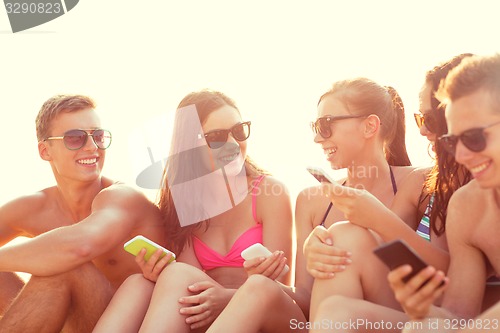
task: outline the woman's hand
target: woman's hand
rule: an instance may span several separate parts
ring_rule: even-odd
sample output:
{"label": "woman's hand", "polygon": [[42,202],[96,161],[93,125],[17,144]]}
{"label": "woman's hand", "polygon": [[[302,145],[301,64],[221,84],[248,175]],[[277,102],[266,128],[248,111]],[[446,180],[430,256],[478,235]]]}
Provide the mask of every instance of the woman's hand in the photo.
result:
{"label": "woman's hand", "polygon": [[179,299],[181,306],[180,313],[187,316],[186,322],[193,330],[211,324],[219,315],[226,306],[234,293],[231,289],[227,289],[216,283],[211,281],[201,281],[189,286],[188,291],[195,295],[191,296],[186,296]]}
{"label": "woman's hand", "polygon": [[268,257],[258,257],[247,260],[243,263],[243,266],[249,276],[255,274],[260,274],[274,280],[282,275],[287,273],[284,271],[287,259],[284,255],[284,251],[276,251]]}
{"label": "woman's hand", "polygon": [[172,255],[171,253],[167,254],[161,258],[160,257],[164,252],[160,249],[156,250],[151,256],[148,261],[145,260],[145,256],[147,251],[143,247],[140,251],[135,258],[136,263],[138,264],[142,271],[145,278],[153,282],[157,281],[158,277],[164,268],[168,265]]}
{"label": "woman's hand", "polygon": [[323,194],[328,197],[329,197],[335,207],[344,213],[346,219],[355,224],[367,228],[374,229],[374,217],[381,216],[384,210],[390,211],[386,206],[371,193],[363,189],[358,189],[349,187],[336,183],[322,183],[321,189]]}
{"label": "woman's hand", "polygon": [[395,294],[396,299],[398,300],[405,311],[412,320],[419,320],[427,316],[434,301],[442,295],[448,284],[448,279],[442,271],[437,271],[434,267],[429,266],[422,270],[406,283],[402,279],[410,273],[412,269],[410,265],[404,265],[395,269],[388,274],[389,283]]}
{"label": "woman's hand", "polygon": [[304,243],[303,249],[306,260],[306,266],[307,270],[314,278],[325,279],[334,277],[334,273],[345,270],[346,265],[351,263],[350,254],[349,252],[333,246],[332,238],[327,229],[322,226],[317,226],[308,237]]}

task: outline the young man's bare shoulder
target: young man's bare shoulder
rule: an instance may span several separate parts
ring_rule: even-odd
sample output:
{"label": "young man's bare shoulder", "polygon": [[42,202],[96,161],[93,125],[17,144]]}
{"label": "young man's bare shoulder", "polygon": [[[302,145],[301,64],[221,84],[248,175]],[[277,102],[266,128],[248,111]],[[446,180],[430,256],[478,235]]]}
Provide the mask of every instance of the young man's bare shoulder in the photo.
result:
{"label": "young man's bare shoulder", "polygon": [[139,190],[127,184],[119,182],[113,182],[106,187],[97,194],[93,203],[93,207],[104,205],[119,206],[125,209],[133,209],[147,207],[156,208],[156,206]]}
{"label": "young man's bare shoulder", "polygon": [[29,215],[47,208],[47,205],[50,205],[52,201],[51,198],[56,189],[52,187],[37,192],[21,196],[10,201],[1,206],[2,213],[11,212],[16,212],[23,215]]}
{"label": "young man's bare shoulder", "polygon": [[478,183],[474,179],[467,184],[458,189],[452,196],[451,200],[453,200],[453,204],[458,205],[463,205],[466,207],[473,204],[477,203],[484,202],[484,198],[489,195],[487,191],[481,188]]}

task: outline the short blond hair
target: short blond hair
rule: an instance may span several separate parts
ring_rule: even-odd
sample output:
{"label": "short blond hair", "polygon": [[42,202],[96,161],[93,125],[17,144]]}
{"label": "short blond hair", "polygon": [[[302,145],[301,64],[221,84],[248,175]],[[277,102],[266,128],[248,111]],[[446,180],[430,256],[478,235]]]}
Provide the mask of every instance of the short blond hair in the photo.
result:
{"label": "short blond hair", "polygon": [[81,95],[57,95],[48,99],[42,106],[36,118],[36,133],[38,141],[41,141],[47,138],[49,134],[51,123],[59,114],[68,112],[74,112],[90,108],[95,109],[95,102],[89,97]]}
{"label": "short blond hair", "polygon": [[460,98],[476,92],[481,89],[488,91],[494,99],[496,108],[500,113],[500,54],[496,54],[489,56],[474,56],[464,59],[460,64],[452,70],[441,84],[439,89],[436,95],[440,101],[445,103],[452,102]]}

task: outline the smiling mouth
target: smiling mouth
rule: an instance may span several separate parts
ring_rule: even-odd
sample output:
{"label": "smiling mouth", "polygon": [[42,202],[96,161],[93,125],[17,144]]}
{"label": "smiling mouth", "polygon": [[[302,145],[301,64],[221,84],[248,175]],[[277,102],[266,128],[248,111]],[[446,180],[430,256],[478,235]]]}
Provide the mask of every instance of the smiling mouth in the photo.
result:
{"label": "smiling mouth", "polygon": [[469,168],[469,169],[473,174],[477,174],[483,171],[488,167],[490,163],[488,162],[486,162],[479,165],[472,167]]}
{"label": "smiling mouth", "polygon": [[77,163],[81,165],[93,165],[97,163],[98,159],[99,158],[88,158],[86,159],[81,159],[77,160]]}
{"label": "smiling mouth", "polygon": [[329,148],[324,150],[324,152],[327,157],[327,158],[332,156],[337,150],[337,148],[335,147],[333,148]]}
{"label": "smiling mouth", "polygon": [[238,152],[231,154],[220,157],[218,159],[225,163],[228,163],[236,159],[239,154]]}

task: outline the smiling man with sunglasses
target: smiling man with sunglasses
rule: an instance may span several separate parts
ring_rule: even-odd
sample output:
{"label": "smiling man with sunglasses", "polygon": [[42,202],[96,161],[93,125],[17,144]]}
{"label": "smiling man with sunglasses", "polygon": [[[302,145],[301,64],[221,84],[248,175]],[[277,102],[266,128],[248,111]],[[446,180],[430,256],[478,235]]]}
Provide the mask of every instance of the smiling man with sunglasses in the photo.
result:
{"label": "smiling man with sunglasses", "polygon": [[56,181],[56,185],[14,200],[0,207],[0,246],[19,236],[29,237],[27,241],[16,245],[0,247],[0,289],[6,289],[15,284],[4,285],[2,277],[11,277],[10,272],[27,272],[32,274],[28,283],[0,320],[0,332],[91,332],[94,326],[116,289],[129,275],[141,272],[133,257],[123,250],[123,244],[134,236],[141,234],[165,246],[165,228],[157,207],[138,191],[101,175],[107,149],[111,143],[112,135],[108,130],[102,129],[94,103],[89,97],[78,95],[57,95],[44,102],[36,120],[39,156],[50,164]]}
{"label": "smiling man with sunglasses", "polygon": [[[454,193],[449,203],[446,232],[450,253],[450,262],[447,277],[431,268],[423,270],[406,285],[400,280],[405,275],[405,269],[393,271],[390,276],[398,298],[411,317],[415,319],[421,318],[426,314],[435,317],[475,318],[482,310],[483,299],[487,298],[490,305],[500,300],[497,290],[491,289],[485,294],[485,282],[489,277],[500,276],[500,105],[500,54],[496,55],[484,57],[477,56],[466,59],[456,68],[452,70],[438,92],[439,99],[446,103],[446,114],[448,133],[439,139],[439,143],[455,156],[456,161],[465,166],[471,173],[474,179]],[[482,329],[473,332],[496,331],[500,328],[500,317],[489,320],[469,321],[465,327],[472,329]],[[440,296],[446,288],[442,309],[434,308],[429,312],[430,304]],[[446,287],[440,287],[440,283],[449,279]],[[440,329],[452,328],[451,324]],[[461,326],[456,324],[454,332]],[[427,284],[423,281],[432,278]],[[417,289],[424,284],[424,288]]]}

